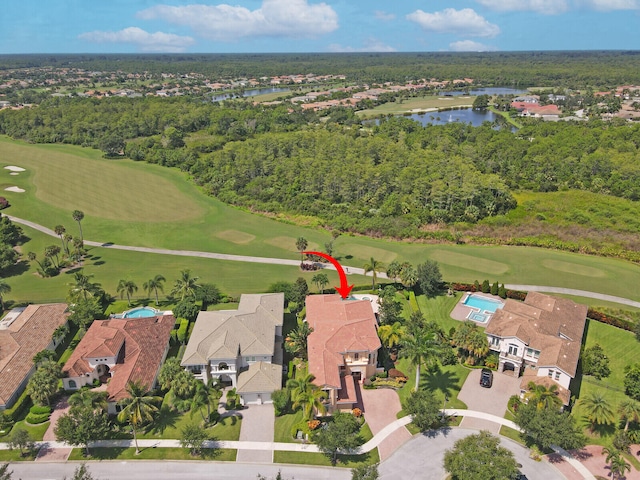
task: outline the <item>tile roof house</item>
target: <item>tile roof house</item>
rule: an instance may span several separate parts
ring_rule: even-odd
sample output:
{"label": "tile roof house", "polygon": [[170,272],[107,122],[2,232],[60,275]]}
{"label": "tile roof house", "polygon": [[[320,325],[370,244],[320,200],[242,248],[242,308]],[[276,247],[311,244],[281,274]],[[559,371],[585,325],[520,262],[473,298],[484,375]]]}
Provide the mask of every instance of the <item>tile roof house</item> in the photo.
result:
{"label": "tile roof house", "polygon": [[558,384],[562,401],[567,405],[570,398],[569,386],[571,379],[575,377],[586,322],[587,306],[579,304],[567,299],[554,297],[536,292],[529,292],[524,302],[508,299],[501,310],[496,311],[485,330],[491,350],[499,352],[499,371],[513,371],[516,377],[524,371],[521,390],[525,391],[530,381],[547,386],[554,384]]}
{"label": "tile roof house", "polygon": [[117,402],[127,397],[126,386],[130,381],[139,382],[148,389],[154,388],[159,370],[168,352],[170,335],[176,321],[172,314],[152,317],[124,319],[95,320],[91,325],[63,368],[63,383],[66,390],[74,390],[98,380],[108,380],[106,390],[108,394],[109,413],[113,414],[117,413]]}
{"label": "tile roof house", "polygon": [[237,390],[243,403],[271,403],[271,393],[282,388],[282,330],[284,315],[284,293],[273,293],[271,294],[242,294],[237,310],[203,311],[199,313],[183,357],[181,364],[202,381],[207,382],[212,378],[231,383]]}
{"label": "tile roof house", "polygon": [[379,348],[381,343],[377,333],[377,321],[369,300],[342,300],[339,295],[314,295],[306,297],[306,320],[313,331],[308,338],[309,373],[315,376],[314,383],[322,388],[327,394],[328,411],[352,409],[357,402],[358,390],[356,384],[375,373]]}
{"label": "tile roof house", "polygon": [[55,329],[67,323],[67,304],[52,304],[30,305],[26,307],[13,309],[0,321],[0,411],[9,408],[13,405],[25,388],[31,375],[35,370],[32,360],[35,354],[45,349],[54,350],[62,339],[52,339]]}

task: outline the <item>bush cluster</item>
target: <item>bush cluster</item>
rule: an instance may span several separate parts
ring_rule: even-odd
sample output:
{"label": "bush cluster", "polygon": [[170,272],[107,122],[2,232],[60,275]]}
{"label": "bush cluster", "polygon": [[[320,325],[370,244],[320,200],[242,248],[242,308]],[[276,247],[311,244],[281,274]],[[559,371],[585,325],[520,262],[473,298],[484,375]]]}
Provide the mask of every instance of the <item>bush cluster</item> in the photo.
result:
{"label": "bush cluster", "polygon": [[596,310],[592,308],[589,308],[587,314],[587,318],[603,323],[611,325],[629,331],[634,331],[635,324],[633,322],[626,320],[610,315],[605,314]]}

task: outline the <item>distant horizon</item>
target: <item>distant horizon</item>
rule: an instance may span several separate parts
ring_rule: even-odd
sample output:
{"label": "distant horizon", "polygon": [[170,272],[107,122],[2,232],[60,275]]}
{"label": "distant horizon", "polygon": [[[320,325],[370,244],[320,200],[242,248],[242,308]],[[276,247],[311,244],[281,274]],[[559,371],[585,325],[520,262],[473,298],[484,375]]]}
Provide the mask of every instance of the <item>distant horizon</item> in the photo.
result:
{"label": "distant horizon", "polygon": [[344,0],[237,0],[227,3],[222,0],[169,0],[165,3],[154,0],[112,0],[108,2],[70,2],[69,8],[61,8],[58,2],[8,2],[3,9],[5,21],[0,32],[0,44],[5,55],[46,54],[125,54],[151,53],[218,54],[321,53],[502,52],[559,51],[640,51],[640,36],[637,32],[640,16],[640,0],[461,0],[421,5],[405,0],[390,3],[379,0],[356,2]]}
{"label": "distant horizon", "polygon": [[383,56],[427,54],[458,55],[490,55],[538,53],[623,53],[627,52],[640,54],[640,49],[572,49],[524,50],[486,51],[459,51],[404,51],[388,52],[370,51],[348,52],[323,52],[319,51],[293,52],[278,51],[270,52],[177,52],[40,52],[18,53],[0,53],[0,57],[7,56],[92,56],[143,56],[154,57],[165,56],[178,57],[205,56],[209,55],[240,56],[247,55],[258,56],[281,55],[342,55],[347,56],[370,55]]}

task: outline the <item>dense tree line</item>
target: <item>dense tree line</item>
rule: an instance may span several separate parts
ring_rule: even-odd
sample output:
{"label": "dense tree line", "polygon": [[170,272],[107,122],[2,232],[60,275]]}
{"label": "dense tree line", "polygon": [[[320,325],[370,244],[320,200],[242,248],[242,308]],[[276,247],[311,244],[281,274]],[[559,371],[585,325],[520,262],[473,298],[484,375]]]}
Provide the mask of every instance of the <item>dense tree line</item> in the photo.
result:
{"label": "dense tree line", "polygon": [[[405,117],[382,118],[377,125],[360,125],[350,110],[339,108],[320,113],[326,117],[322,122],[317,113],[299,110],[286,105],[264,106],[245,101],[216,104],[193,98],[86,99],[53,97],[37,108],[0,111],[0,132],[33,142],[61,142],[101,148],[107,156],[125,155],[133,159],[177,167],[190,172],[197,183],[225,202],[262,211],[283,212],[314,216],[335,230],[401,237],[422,236],[421,226],[431,223],[474,222],[509,211],[517,205],[510,191],[527,190],[543,192],[578,189],[640,201],[640,125],[594,120],[587,122],[551,122],[529,121],[517,133],[487,123],[477,128],[461,123],[425,127]],[[585,218],[572,218],[572,223],[585,224]]]}
{"label": "dense tree line", "polygon": [[39,67],[43,66],[84,68],[88,70],[159,75],[163,73],[183,74],[193,72],[217,78],[240,78],[313,73],[317,75],[345,74],[349,81],[375,83],[433,78],[449,80],[470,77],[478,82],[504,86],[530,86],[545,85],[577,87],[596,86],[601,87],[640,83],[640,53],[636,51],[550,51],[546,52],[462,52],[371,53],[301,53],[279,54],[205,54],[193,53],[171,54],[121,54],[115,55],[93,54],[65,55],[0,55],[0,69]]}

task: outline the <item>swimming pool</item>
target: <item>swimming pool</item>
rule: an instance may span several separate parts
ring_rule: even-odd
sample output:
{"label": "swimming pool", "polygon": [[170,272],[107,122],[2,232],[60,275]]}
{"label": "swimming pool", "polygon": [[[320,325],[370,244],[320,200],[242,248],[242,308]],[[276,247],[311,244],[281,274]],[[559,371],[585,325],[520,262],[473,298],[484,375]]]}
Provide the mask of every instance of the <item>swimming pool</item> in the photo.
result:
{"label": "swimming pool", "polygon": [[124,313],[122,318],[141,318],[152,317],[157,315],[161,312],[149,307],[141,307],[139,308],[133,309]]}
{"label": "swimming pool", "polygon": [[467,317],[470,320],[477,321],[475,322],[482,323],[486,323],[489,319],[491,316],[490,314],[480,313],[475,311],[471,311]]}
{"label": "swimming pool", "polygon": [[503,308],[502,302],[496,301],[482,296],[470,294],[464,302],[464,305],[478,309],[482,312],[494,314],[497,309]]}

